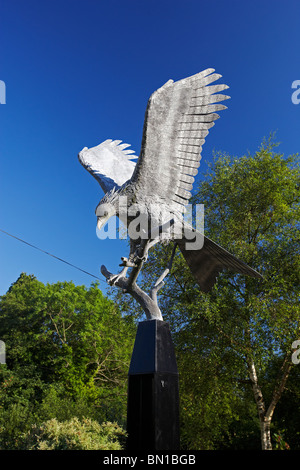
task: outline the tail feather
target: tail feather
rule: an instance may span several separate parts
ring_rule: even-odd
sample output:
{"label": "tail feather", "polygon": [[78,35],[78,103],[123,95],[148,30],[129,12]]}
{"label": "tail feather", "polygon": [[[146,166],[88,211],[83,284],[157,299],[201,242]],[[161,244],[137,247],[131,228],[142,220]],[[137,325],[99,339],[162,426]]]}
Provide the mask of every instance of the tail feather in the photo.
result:
{"label": "tail feather", "polygon": [[199,250],[187,250],[185,246],[186,244],[186,239],[176,240],[176,241],[188,265],[200,288],[204,292],[209,292],[215,283],[220,272],[226,269],[228,269],[241,274],[262,279],[262,277],[259,273],[242,261],[237,258],[226,250],[208,238],[204,236],[204,240],[203,247]]}

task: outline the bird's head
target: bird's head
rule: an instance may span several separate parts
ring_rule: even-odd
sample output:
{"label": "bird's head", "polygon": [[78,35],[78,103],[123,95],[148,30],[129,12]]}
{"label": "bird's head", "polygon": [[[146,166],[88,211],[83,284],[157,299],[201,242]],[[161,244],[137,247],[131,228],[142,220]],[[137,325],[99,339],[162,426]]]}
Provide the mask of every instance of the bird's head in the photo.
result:
{"label": "bird's head", "polygon": [[114,205],[112,203],[108,202],[103,202],[101,200],[97,207],[95,212],[97,217],[97,228],[100,230],[107,222],[112,216],[116,215],[116,209]]}

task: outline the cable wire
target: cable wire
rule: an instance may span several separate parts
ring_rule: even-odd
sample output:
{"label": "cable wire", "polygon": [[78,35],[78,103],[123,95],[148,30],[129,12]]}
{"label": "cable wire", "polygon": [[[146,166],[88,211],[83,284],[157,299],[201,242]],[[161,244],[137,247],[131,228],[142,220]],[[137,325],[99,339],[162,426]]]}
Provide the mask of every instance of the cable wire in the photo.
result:
{"label": "cable wire", "polygon": [[25,244],[42,252],[66,264],[88,275],[93,277],[102,282],[106,282],[105,281],[96,276],[69,262],[50,253],[28,242],[9,233],[0,228],[0,231],[13,238]]}

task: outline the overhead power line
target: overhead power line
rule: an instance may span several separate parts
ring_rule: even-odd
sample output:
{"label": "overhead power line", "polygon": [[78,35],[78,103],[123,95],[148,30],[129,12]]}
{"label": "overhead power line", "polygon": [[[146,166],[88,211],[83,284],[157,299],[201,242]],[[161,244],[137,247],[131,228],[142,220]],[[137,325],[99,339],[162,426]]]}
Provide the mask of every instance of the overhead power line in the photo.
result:
{"label": "overhead power line", "polygon": [[95,275],[90,273],[75,265],[67,261],[48,252],[26,241],[7,232],[2,229],[0,229],[1,232],[25,244],[33,248],[62,262],[86,274],[93,277],[102,282],[106,282]]}

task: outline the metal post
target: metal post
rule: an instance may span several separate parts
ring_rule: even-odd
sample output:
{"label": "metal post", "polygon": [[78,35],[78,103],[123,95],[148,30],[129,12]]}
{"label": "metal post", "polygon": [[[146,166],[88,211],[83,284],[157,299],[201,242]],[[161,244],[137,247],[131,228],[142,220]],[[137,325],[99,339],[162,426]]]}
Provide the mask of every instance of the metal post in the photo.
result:
{"label": "metal post", "polygon": [[127,450],[139,450],[143,451],[152,450],[179,450],[179,380],[174,348],[168,323],[160,320],[150,320],[139,323],[129,371],[128,390],[127,428],[128,435]]}

